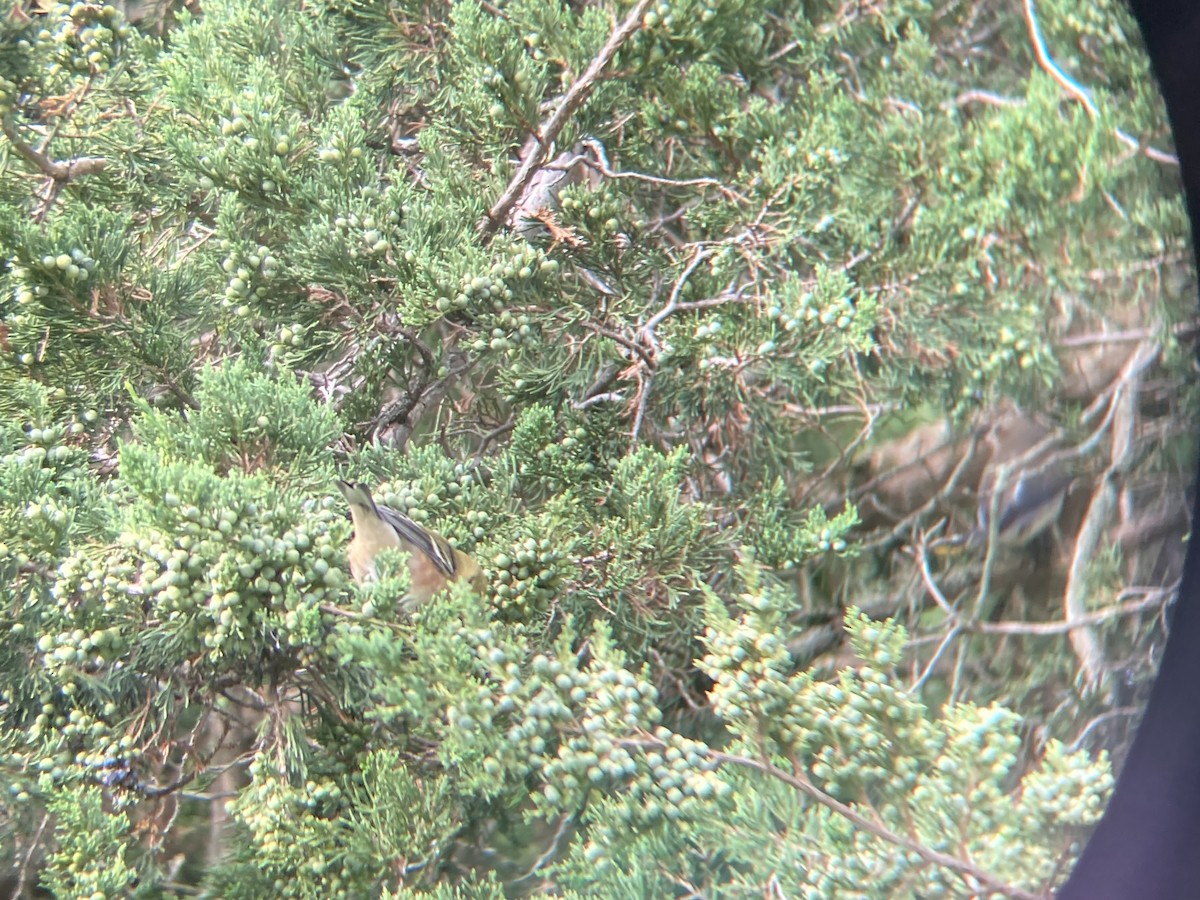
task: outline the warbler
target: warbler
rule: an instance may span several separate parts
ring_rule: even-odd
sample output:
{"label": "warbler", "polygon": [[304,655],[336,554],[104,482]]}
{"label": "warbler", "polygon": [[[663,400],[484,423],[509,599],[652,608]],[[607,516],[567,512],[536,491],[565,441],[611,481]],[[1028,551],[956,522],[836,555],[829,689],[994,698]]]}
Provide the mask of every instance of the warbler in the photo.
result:
{"label": "warbler", "polygon": [[[991,531],[990,518],[994,503],[997,513],[996,536],[1001,544],[1012,547],[1023,546],[1056,524],[1062,513],[1065,497],[1073,483],[1072,475],[1063,460],[1055,455],[1056,446],[1048,427],[1016,409],[996,422],[984,441],[991,451],[991,458],[979,485],[976,529],[969,536],[970,543],[981,544],[986,542]],[[997,485],[1004,467],[1009,467],[1002,484]],[[994,497],[998,486],[1000,490],[999,498]]]}
{"label": "warbler", "polygon": [[[544,163],[534,174],[518,198],[508,216],[508,225],[520,236],[531,242],[550,233],[544,221],[546,215],[555,216],[560,208],[560,193],[564,188],[582,182],[588,170],[585,165],[586,156],[578,148],[564,151],[548,162]],[[531,137],[521,151],[522,160],[534,151],[537,145],[535,139]]]}
{"label": "warbler", "polygon": [[408,568],[411,576],[410,599],[417,604],[426,602],[453,581],[466,580],[478,594],[486,588],[483,573],[477,562],[461,550],[452,547],[446,539],[386,505],[375,502],[367,485],[338,479],[337,485],[349,504],[355,534],[348,547],[348,557],[352,578],[361,585],[378,577],[374,559],[381,550],[390,547],[398,547],[408,553]]}
{"label": "warbler", "polygon": [[[1044,468],[1012,473],[1003,488],[998,504],[997,536],[1001,543],[1010,546],[1024,546],[1057,522],[1062,512],[1065,495],[1073,480],[1062,465],[1051,465]],[[981,486],[977,516],[977,526],[970,536],[972,543],[984,543],[990,532],[990,518],[994,488],[989,479]]]}

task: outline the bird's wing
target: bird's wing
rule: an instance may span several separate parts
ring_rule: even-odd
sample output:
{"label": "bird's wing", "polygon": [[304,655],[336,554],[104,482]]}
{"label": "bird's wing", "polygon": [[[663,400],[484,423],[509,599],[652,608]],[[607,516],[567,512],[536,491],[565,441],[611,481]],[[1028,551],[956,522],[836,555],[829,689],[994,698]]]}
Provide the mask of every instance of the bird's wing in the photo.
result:
{"label": "bird's wing", "polygon": [[1059,466],[1032,473],[1022,473],[1016,480],[1009,497],[1002,503],[999,530],[1006,530],[1021,517],[1032,517],[1035,511],[1042,510],[1048,511],[1061,507],[1064,494],[1070,482],[1070,476]]}
{"label": "bird's wing", "polygon": [[402,539],[427,555],[444,575],[450,578],[457,576],[458,567],[452,548],[444,538],[429,531],[408,517],[383,504],[376,504],[376,508],[381,519],[394,529]]}

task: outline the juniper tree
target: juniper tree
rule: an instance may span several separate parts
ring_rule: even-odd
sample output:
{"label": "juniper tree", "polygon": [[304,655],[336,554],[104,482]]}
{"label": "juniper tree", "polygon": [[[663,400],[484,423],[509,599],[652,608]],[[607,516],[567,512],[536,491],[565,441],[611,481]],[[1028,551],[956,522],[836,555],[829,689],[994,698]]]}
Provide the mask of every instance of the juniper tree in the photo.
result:
{"label": "juniper tree", "polygon": [[[3,845],[16,889],[83,897],[199,890],[213,896],[499,896],[551,888],[565,895],[1032,896],[1060,879],[1103,804],[1138,692],[1152,674],[1179,533],[1177,461],[1189,451],[1170,425],[1182,369],[1187,248],[1169,139],[1132,23],[1118,3],[848,5],[730,0],[456,3],[355,0],[53,5],[0,2],[0,248],[0,599],[11,627],[1,638]],[[377,582],[353,587],[344,562],[350,527],[333,481],[339,475],[378,484],[379,499],[436,528],[485,565],[486,597],[460,586],[411,611],[402,560],[385,552]],[[958,540],[1038,452],[1069,474],[1054,526],[1019,548]],[[1014,450],[1004,433],[1038,435]]]}

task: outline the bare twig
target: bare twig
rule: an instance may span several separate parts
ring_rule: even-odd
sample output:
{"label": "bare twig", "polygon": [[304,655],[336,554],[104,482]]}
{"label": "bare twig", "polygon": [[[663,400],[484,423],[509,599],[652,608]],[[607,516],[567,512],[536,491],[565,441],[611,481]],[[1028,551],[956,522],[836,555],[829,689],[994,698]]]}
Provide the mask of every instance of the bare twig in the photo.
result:
{"label": "bare twig", "polygon": [[[1094,492],[1088,510],[1075,541],[1063,599],[1064,617],[1069,622],[1080,620],[1086,616],[1087,573],[1117,500],[1118,481],[1128,470],[1134,461],[1137,394],[1141,373],[1160,353],[1156,342],[1145,342],[1127,363],[1113,391],[1112,440],[1109,465]],[[1105,674],[1105,659],[1103,649],[1095,633],[1089,628],[1071,629],[1067,635],[1089,683],[1100,684]]]}
{"label": "bare twig", "polygon": [[653,359],[645,348],[629,338],[613,330],[594,323],[587,319],[574,319],[567,310],[548,310],[552,315],[566,322],[586,329],[596,334],[614,341],[639,358],[644,365],[652,367],[654,363]]}
{"label": "bare twig", "polygon": [[818,407],[804,407],[791,403],[785,403],[783,408],[786,413],[810,419],[818,419],[826,417],[858,416],[865,413],[872,417],[876,417],[902,408],[902,404],[897,402],[883,402],[863,405],[847,404]]}
{"label": "bare twig", "polygon": [[[897,541],[903,540],[911,530],[913,523],[919,521],[943,504],[957,491],[960,482],[975,460],[978,446],[982,433],[974,429],[969,436],[967,448],[958,461],[938,492],[921,506],[896,524],[883,536],[864,545],[868,549],[890,546]],[[858,488],[849,496],[855,501],[866,495],[893,472],[902,471],[913,464],[909,463],[886,473],[882,473]]]}
{"label": "bare twig", "polygon": [[23,140],[17,132],[10,116],[0,117],[0,128],[17,153],[39,171],[59,184],[65,184],[79,177],[103,171],[108,165],[108,160],[102,157],[82,157],[66,161],[53,160]]}
{"label": "bare twig", "polygon": [[[1165,252],[1150,258],[1117,266],[1111,269],[1095,268],[1085,272],[1087,278],[1092,280],[1123,279],[1134,273],[1152,271],[1157,275],[1159,270],[1168,265],[1188,262],[1191,258],[1190,249],[1179,252]],[[1176,324],[1175,328],[1181,327]]]}
{"label": "bare twig", "polygon": [[513,879],[510,883],[514,885],[532,878],[559,852],[565,837],[569,836],[570,830],[578,818],[580,811],[562,815],[559,817],[555,831],[548,846],[534,860],[525,874]]}
{"label": "bare twig", "polygon": [[[1024,0],[1024,11],[1032,45],[1039,64],[1059,86],[1083,105],[1092,121],[1099,119],[1099,110],[1089,92],[1065,72],[1050,55],[1041,32],[1033,0]],[[1144,145],[1134,137],[1115,127],[1112,132],[1123,143],[1139,151],[1149,158],[1159,163],[1178,166],[1178,158],[1174,155]]]}
{"label": "bare twig", "polygon": [[681,309],[680,298],[683,288],[691,276],[703,261],[716,253],[716,248],[712,247],[696,246],[691,259],[673,286],[666,305],[652,316],[639,330],[638,336],[642,343],[657,350],[658,342],[655,330],[660,323]]}
{"label": "bare twig", "polygon": [[894,220],[887,233],[879,238],[872,247],[860,252],[845,262],[841,267],[841,271],[849,272],[881,249],[885,244],[894,239],[916,210],[922,198],[922,194],[918,192]]}
{"label": "bare twig", "polygon": [[583,400],[570,400],[570,406],[574,409],[579,410],[583,410],[601,403],[614,402],[624,402],[624,395],[620,392],[614,391],[593,395]]}
{"label": "bare twig", "polygon": [[874,821],[850,806],[839,801],[806,779],[763,760],[712,750],[708,755],[716,761],[758,771],[793,787],[832,811],[844,817],[856,826],[885,841],[919,857],[927,863],[948,869],[976,882],[990,891],[1021,900],[1039,900],[1039,895],[1007,883],[970,862],[932,849],[892,830],[880,822]]}
{"label": "bare twig", "polygon": [[40,844],[45,831],[50,821],[50,814],[45,812],[30,843],[28,851],[18,869],[18,876],[17,883],[11,896],[15,898],[25,897],[25,883],[28,876],[33,857]]}
{"label": "bare twig", "polygon": [[944,653],[963,629],[956,623],[944,636],[924,670],[911,686],[910,691],[914,693],[920,690],[923,685],[933,672]]}
{"label": "bare twig", "polygon": [[[862,397],[860,401],[859,411],[864,421],[855,437],[847,444],[841,447],[835,457],[811,482],[811,486],[800,495],[800,502],[806,502],[809,495],[816,486],[826,482],[833,472],[848,459],[852,458],[857,449],[874,434],[874,427],[881,413],[873,411],[873,406]],[[858,377],[860,386],[865,383],[856,360],[851,363]]]}
{"label": "bare twig", "polygon": [[[636,448],[653,384],[653,377],[660,345],[655,329],[666,318],[678,311],[707,308],[740,300],[740,291],[730,290],[719,297],[690,302],[681,302],[680,298],[685,284],[702,262],[715,254],[717,248],[701,244],[695,246],[693,256],[673,286],[666,305],[652,316],[638,330],[637,341],[648,349],[648,353],[639,355],[643,362],[639,369],[639,389],[634,422],[631,431],[630,451]],[[640,374],[640,369],[645,369],[645,375]]]}
{"label": "bare twig", "polygon": [[1066,746],[1066,752],[1073,753],[1079,749],[1091,731],[1105,722],[1118,717],[1131,717],[1140,715],[1144,711],[1142,705],[1135,705],[1116,708],[1105,712],[1092,719],[1073,741]]}
{"label": "bare twig", "polygon": [[[1147,341],[1155,336],[1157,328],[1133,328],[1110,332],[1092,333],[1063,338],[1057,342],[1059,347],[1082,347],[1118,343],[1129,343]],[[1200,323],[1196,319],[1174,324],[1166,332],[1173,336],[1185,337],[1200,329]]]}
{"label": "bare twig", "polygon": [[1024,12],[1034,51],[1040,65],[1061,87],[1075,98],[1086,110],[1092,119],[1098,118],[1099,112],[1088,91],[1066,74],[1050,55],[1040,29],[1033,0],[1024,0]]}
{"label": "bare twig", "polygon": [[[371,434],[394,448],[403,449],[417,424],[429,409],[435,407],[451,389],[462,375],[472,367],[472,361],[464,354],[452,348],[445,356],[446,375],[431,381],[415,378],[402,398],[384,407],[371,423]],[[432,369],[433,359],[431,352],[413,335],[406,335],[410,342],[421,354],[426,373]]]}
{"label": "bare twig", "polygon": [[943,104],[943,108],[950,106],[963,106],[975,102],[1004,107],[1019,107],[1024,106],[1026,101],[1022,99],[1006,97],[989,91],[976,89],[966,91],[958,95],[953,101]]}
{"label": "bare twig", "polygon": [[1116,604],[1067,620],[1051,622],[1002,622],[978,623],[973,630],[986,634],[1052,636],[1059,634],[1069,634],[1075,631],[1116,618],[1134,614],[1149,609],[1160,607],[1174,594],[1172,590],[1160,590],[1142,598]]}
{"label": "bare twig", "polygon": [[538,168],[544,161],[549,149],[576,110],[585,102],[592,92],[600,75],[611,62],[620,48],[641,26],[642,19],[654,0],[640,0],[622,22],[616,27],[597,55],[592,60],[582,74],[571,86],[556,109],[541,127],[536,147],[525,157],[509,184],[478,227],[484,238],[489,238],[506,219],[508,213]]}
{"label": "bare twig", "polygon": [[[1160,607],[1174,595],[1175,587],[1154,590],[1141,597],[1116,603],[1106,607],[1058,621],[1048,622],[986,622],[964,616],[947,599],[935,580],[929,567],[927,545],[922,541],[915,547],[915,554],[926,591],[946,616],[951,626],[950,632],[942,639],[933,661],[944,652],[945,647],[960,633],[1005,635],[1046,636],[1068,634],[1113,619]],[[925,681],[929,673],[928,668],[913,686],[914,691]]]}
{"label": "bare twig", "polygon": [[1114,128],[1114,135],[1122,142],[1141,153],[1153,161],[1166,165],[1179,166],[1178,156],[1144,144],[1134,137],[1120,129]]}
{"label": "bare twig", "polygon": [[599,141],[592,139],[583,142],[586,147],[592,151],[594,159],[583,159],[584,164],[610,179],[629,179],[666,187],[712,186],[718,188],[722,193],[735,199],[745,201],[746,199],[722,183],[719,179],[708,177],[701,177],[686,179],[674,179],[627,170],[621,171],[612,169],[603,146]]}
{"label": "bare twig", "polygon": [[631,429],[630,454],[636,449],[640,433],[653,384],[654,374],[652,370],[647,372],[644,376],[639,375],[638,401],[633,425]]}
{"label": "bare twig", "polygon": [[929,567],[927,547],[923,536],[915,547],[915,553],[926,588],[930,595],[951,621],[957,626],[962,625],[963,617],[953,607],[946,598],[934,579]]}

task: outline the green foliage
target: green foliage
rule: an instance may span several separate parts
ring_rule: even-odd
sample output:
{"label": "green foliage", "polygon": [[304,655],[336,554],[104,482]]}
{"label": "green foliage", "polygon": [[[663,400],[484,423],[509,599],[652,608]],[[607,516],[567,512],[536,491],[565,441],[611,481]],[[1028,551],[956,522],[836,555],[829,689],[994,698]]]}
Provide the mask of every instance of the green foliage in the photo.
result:
{"label": "green foliage", "polygon": [[[326,405],[313,404],[309,391],[289,371],[272,378],[244,357],[201,372],[195,396],[196,409],[183,418],[140,405],[141,415],[134,425],[138,443],[153,446],[165,461],[203,462],[220,474],[236,471],[261,473],[276,483],[291,487],[290,478],[307,478],[299,486],[311,488],[326,485],[332,473],[326,448],[343,432],[336,413]],[[164,496],[167,485],[142,485],[132,482],[139,494]]]}
{"label": "green foliage", "polygon": [[[1191,276],[1173,168],[1162,162],[1163,116],[1124,8],[1038,0],[1039,26],[1062,68],[1088,90],[1089,109],[1036,62],[1022,16],[977,2],[945,6],[686,0],[648,4],[603,71],[589,71],[631,4],[507,0],[20,4],[0,3],[0,610],[0,845],[27,879],[62,897],[196,891],[222,897],[732,896],[927,896],[1051,889],[1102,807],[1121,733],[1104,727],[1128,702],[1086,686],[1065,632],[989,631],[981,611],[1022,624],[1061,616],[1061,584],[1022,591],[1011,573],[1056,552],[1049,542],[984,556],[949,539],[974,520],[1000,397],[1040,410],[1070,437],[1076,498],[1112,429],[1109,358],[1080,390],[1078,346],[1121,346],[1137,298],[1172,379],[1191,365],[1170,325]],[[352,585],[344,553],[352,531],[334,477],[368,481],[378,498],[476,558],[488,584],[481,597],[461,583],[416,609],[402,550],[381,553],[375,583]],[[1170,564],[1130,551],[1114,521],[1086,576],[1091,598],[1167,582]],[[1152,670],[1157,610],[1148,604],[1107,617],[1095,630],[1136,683]],[[938,423],[954,435],[955,460],[917,440],[894,466],[943,474],[929,491],[893,487],[893,446]],[[533,186],[489,217],[523,160],[540,151],[575,163],[537,170]],[[1126,508],[1152,490],[1145,472],[1169,476],[1188,452],[1175,446],[1130,476]],[[858,660],[809,663],[819,642],[848,645]]]}
{"label": "green foliage", "polygon": [[47,802],[47,810],[55,819],[55,836],[59,844],[47,861],[43,876],[43,885],[57,897],[97,898],[123,895],[134,883],[137,873],[127,862],[127,827],[121,816],[105,812],[102,792],[94,787],[82,787],[64,791]]}
{"label": "green foliage", "polygon": [[[562,881],[584,894],[619,896],[669,894],[681,881],[710,894],[743,893],[770,883],[786,894],[833,896],[846,892],[877,896],[957,895],[956,876],[878,836],[881,831],[904,835],[935,852],[963,848],[963,856],[1014,885],[1032,889],[1053,874],[1063,844],[1069,844],[1074,826],[1095,821],[1112,781],[1106,760],[1092,761],[1053,742],[1037,770],[1022,772],[1019,759],[1018,717],[1005,709],[959,705],[933,714],[915,695],[896,687],[892,668],[907,637],[901,627],[852,614],[846,624],[862,663],[833,682],[818,682],[803,674],[788,676],[768,632],[758,631],[761,648],[729,641],[729,620],[715,609],[705,666],[711,668],[724,716],[736,735],[722,750],[664,741],[647,756],[649,765],[690,773],[666,798],[639,792],[636,780],[627,796],[603,796],[588,808],[592,827],[562,866]],[[797,766],[813,772],[805,794],[834,797],[857,808],[878,825],[875,836],[794,790]],[[1060,799],[1047,804],[1047,781],[1054,781]],[[719,777],[710,780],[702,773],[720,759]],[[761,606],[770,602],[768,592],[751,597]],[[763,750],[762,740],[788,740]],[[1047,840],[1036,845],[1028,839],[1035,833]]]}

